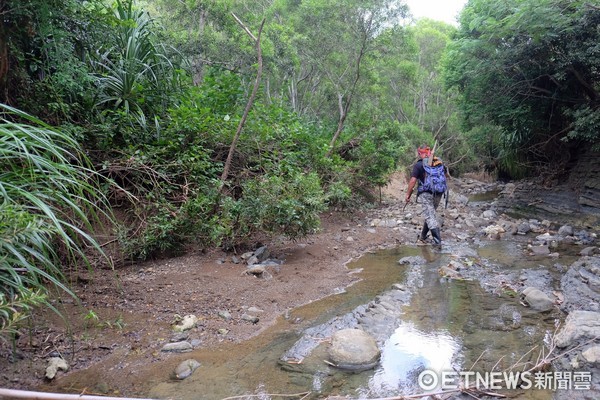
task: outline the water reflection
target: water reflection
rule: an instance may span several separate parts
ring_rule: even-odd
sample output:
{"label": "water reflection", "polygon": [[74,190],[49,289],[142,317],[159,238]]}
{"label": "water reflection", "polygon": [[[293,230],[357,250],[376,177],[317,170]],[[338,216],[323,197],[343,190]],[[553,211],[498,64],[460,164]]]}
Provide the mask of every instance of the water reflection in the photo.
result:
{"label": "water reflection", "polygon": [[386,396],[401,392],[418,392],[417,377],[422,370],[427,369],[438,371],[446,371],[454,369],[456,366],[453,362],[457,353],[460,349],[461,345],[459,340],[446,331],[425,332],[419,329],[411,322],[407,322],[399,326],[383,346],[380,366],[368,383],[369,395]]}

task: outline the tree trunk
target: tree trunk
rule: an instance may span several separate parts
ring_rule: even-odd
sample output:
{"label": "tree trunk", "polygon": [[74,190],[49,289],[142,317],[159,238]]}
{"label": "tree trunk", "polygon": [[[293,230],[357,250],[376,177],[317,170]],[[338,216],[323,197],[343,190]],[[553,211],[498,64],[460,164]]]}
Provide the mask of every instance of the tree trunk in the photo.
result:
{"label": "tree trunk", "polygon": [[235,14],[232,13],[232,15],[254,41],[257,49],[258,67],[257,74],[251,95],[247,103],[242,117],[240,121],[235,135],[231,144],[221,177],[221,190],[223,190],[225,182],[228,176],[236,146],[248,115],[251,108],[259,87],[262,73],[262,56],[260,44],[260,37],[266,19],[263,19],[258,32],[258,36],[256,37],[248,30]]}
{"label": "tree trunk", "polygon": [[337,129],[330,143],[328,153],[327,151],[326,157],[330,157],[334,149],[335,144],[337,140],[344,128],[344,124],[351,104],[353,99],[353,95],[360,79],[360,74],[361,62],[366,50],[367,44],[367,35],[365,33],[357,60],[355,72],[355,77],[348,94],[345,106],[343,104],[343,94],[338,92],[338,97],[340,112]]}

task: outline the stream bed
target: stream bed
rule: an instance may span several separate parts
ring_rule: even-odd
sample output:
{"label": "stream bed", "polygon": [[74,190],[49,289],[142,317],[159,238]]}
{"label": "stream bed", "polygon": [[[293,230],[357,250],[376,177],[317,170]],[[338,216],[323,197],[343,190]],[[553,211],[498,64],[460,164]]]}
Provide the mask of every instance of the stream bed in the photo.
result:
{"label": "stream bed", "polygon": [[[160,379],[158,371],[148,396],[156,398],[189,399],[261,398],[272,399],[291,394],[310,393],[307,398],[325,398],[335,396],[370,399],[413,395],[439,390],[440,384],[423,389],[423,371],[432,371],[438,378],[443,371],[457,373],[467,371],[487,372],[526,369],[536,363],[540,356],[548,352],[551,337],[565,316],[557,308],[543,313],[527,308],[519,297],[519,289],[505,283],[518,281],[539,283],[551,288],[559,288],[561,265],[568,265],[578,258],[565,250],[559,259],[526,256],[523,250],[527,242],[503,240],[444,245],[441,251],[428,247],[403,246],[367,254],[347,266],[362,279],[342,292],[290,311],[273,326],[255,338],[239,344],[231,344],[217,350],[196,350],[185,357],[197,359],[202,365],[190,377],[182,381]],[[357,327],[366,330],[377,340],[382,357],[376,368],[358,373],[343,371],[327,363],[328,338],[334,330]],[[510,393],[522,399],[546,399],[552,396],[547,391],[529,389]],[[460,266],[460,275],[448,275],[448,266]],[[379,309],[380,313],[375,319],[371,315]]]}

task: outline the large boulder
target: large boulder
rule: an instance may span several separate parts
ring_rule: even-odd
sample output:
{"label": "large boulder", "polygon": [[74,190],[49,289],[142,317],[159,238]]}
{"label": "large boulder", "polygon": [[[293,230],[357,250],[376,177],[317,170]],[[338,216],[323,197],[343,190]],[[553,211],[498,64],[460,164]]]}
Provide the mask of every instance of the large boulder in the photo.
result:
{"label": "large boulder", "polygon": [[375,367],[379,361],[381,354],[375,339],[361,329],[343,329],[333,334],[329,351],[330,361],[338,368],[356,371],[360,371],[370,369]]}

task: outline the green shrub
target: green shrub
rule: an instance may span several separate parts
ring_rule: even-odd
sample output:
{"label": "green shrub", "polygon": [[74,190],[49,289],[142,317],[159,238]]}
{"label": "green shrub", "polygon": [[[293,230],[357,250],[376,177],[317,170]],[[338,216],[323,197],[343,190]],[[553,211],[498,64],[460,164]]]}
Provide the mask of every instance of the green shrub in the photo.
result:
{"label": "green shrub", "polygon": [[261,231],[273,234],[282,234],[295,240],[317,230],[320,225],[319,213],[325,210],[324,196],[318,176],[314,173],[305,174],[300,171],[291,171],[285,175],[267,175],[255,178],[244,183],[243,197],[240,201],[240,213],[237,227],[244,229],[245,226],[252,227],[254,231]]}

